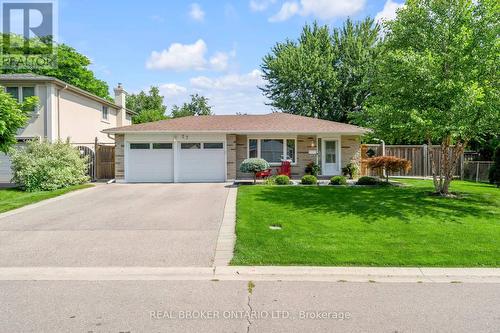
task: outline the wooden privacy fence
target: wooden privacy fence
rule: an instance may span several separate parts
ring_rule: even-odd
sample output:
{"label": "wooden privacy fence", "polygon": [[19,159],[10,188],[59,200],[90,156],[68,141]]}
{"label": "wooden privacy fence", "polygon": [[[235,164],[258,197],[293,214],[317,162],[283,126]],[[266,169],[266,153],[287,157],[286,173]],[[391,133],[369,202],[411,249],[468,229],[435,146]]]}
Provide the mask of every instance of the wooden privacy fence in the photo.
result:
{"label": "wooden privacy fence", "polygon": [[79,150],[81,155],[88,158],[88,174],[92,181],[114,179],[115,175],[115,145],[108,143],[99,143],[96,139],[94,143],[74,143],[73,145]]}
{"label": "wooden privacy fence", "polygon": [[[385,156],[393,156],[410,160],[412,168],[408,173],[402,172],[391,173],[390,176],[403,176],[426,177],[432,176],[431,161],[429,154],[431,149],[432,149],[436,157],[436,169],[439,168],[443,160],[439,145],[430,147],[426,145],[385,145]],[[361,155],[363,160],[369,157],[368,153],[371,149],[375,154],[375,156],[382,156],[382,146],[378,144],[365,144],[361,146]],[[374,171],[369,169],[366,164],[362,162],[361,165],[361,175],[376,176],[380,176],[381,171]],[[461,156],[460,160],[454,172],[454,176],[463,177],[464,161],[463,156]]]}

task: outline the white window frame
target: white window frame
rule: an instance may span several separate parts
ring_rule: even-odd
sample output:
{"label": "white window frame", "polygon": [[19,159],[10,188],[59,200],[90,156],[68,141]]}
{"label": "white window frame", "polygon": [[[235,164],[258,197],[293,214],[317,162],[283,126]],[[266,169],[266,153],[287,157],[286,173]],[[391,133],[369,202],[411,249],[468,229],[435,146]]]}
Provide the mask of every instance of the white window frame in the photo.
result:
{"label": "white window frame", "polygon": [[[109,122],[109,107],[104,105],[102,105],[101,110],[101,120],[105,122]],[[105,112],[104,111],[106,108],[106,117],[104,117]]]}
{"label": "white window frame", "polygon": [[[296,137],[247,137],[247,158],[249,158],[250,152],[250,148],[249,141],[252,140],[257,140],[257,158],[261,158],[261,140],[283,140],[283,156],[287,156],[287,147],[286,140],[294,140],[295,145],[294,150],[294,160],[295,161],[290,164],[294,166],[298,164],[297,155],[297,149],[298,141]],[[280,162],[276,162],[272,163],[270,162],[268,163],[272,166],[277,166],[282,164]]]}

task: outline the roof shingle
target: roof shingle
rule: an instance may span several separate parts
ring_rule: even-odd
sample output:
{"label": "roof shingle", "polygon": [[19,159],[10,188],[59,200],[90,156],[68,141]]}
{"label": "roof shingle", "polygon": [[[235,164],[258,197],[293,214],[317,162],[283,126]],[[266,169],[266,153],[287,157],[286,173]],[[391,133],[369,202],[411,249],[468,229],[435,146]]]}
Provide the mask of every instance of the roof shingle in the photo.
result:
{"label": "roof shingle", "polygon": [[278,112],[262,115],[222,115],[200,116],[193,116],[163,120],[155,122],[146,123],[108,129],[102,132],[111,133],[158,132],[210,132],[233,133],[336,133],[363,134],[369,132],[369,129],[348,124],[307,117]]}

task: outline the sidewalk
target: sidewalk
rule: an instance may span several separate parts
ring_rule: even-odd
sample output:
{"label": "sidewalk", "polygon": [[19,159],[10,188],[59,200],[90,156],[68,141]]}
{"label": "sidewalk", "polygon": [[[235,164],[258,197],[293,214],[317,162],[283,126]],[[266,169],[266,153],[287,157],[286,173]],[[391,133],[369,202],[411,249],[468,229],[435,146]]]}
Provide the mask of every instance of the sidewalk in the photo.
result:
{"label": "sidewalk", "polygon": [[0,281],[134,281],[287,281],[310,282],[360,282],[383,283],[500,283],[500,269],[496,268],[397,268],[365,267],[288,267],[266,266],[219,266],[217,267],[0,267]]}

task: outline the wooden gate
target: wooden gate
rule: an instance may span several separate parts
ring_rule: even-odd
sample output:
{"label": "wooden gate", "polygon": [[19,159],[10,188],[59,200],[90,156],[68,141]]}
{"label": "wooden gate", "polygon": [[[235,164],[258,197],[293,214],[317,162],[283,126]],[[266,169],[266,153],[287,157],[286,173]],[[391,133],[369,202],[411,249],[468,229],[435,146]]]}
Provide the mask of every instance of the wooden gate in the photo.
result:
{"label": "wooden gate", "polygon": [[96,144],[95,165],[95,169],[96,179],[115,179],[115,145],[110,145]]}

